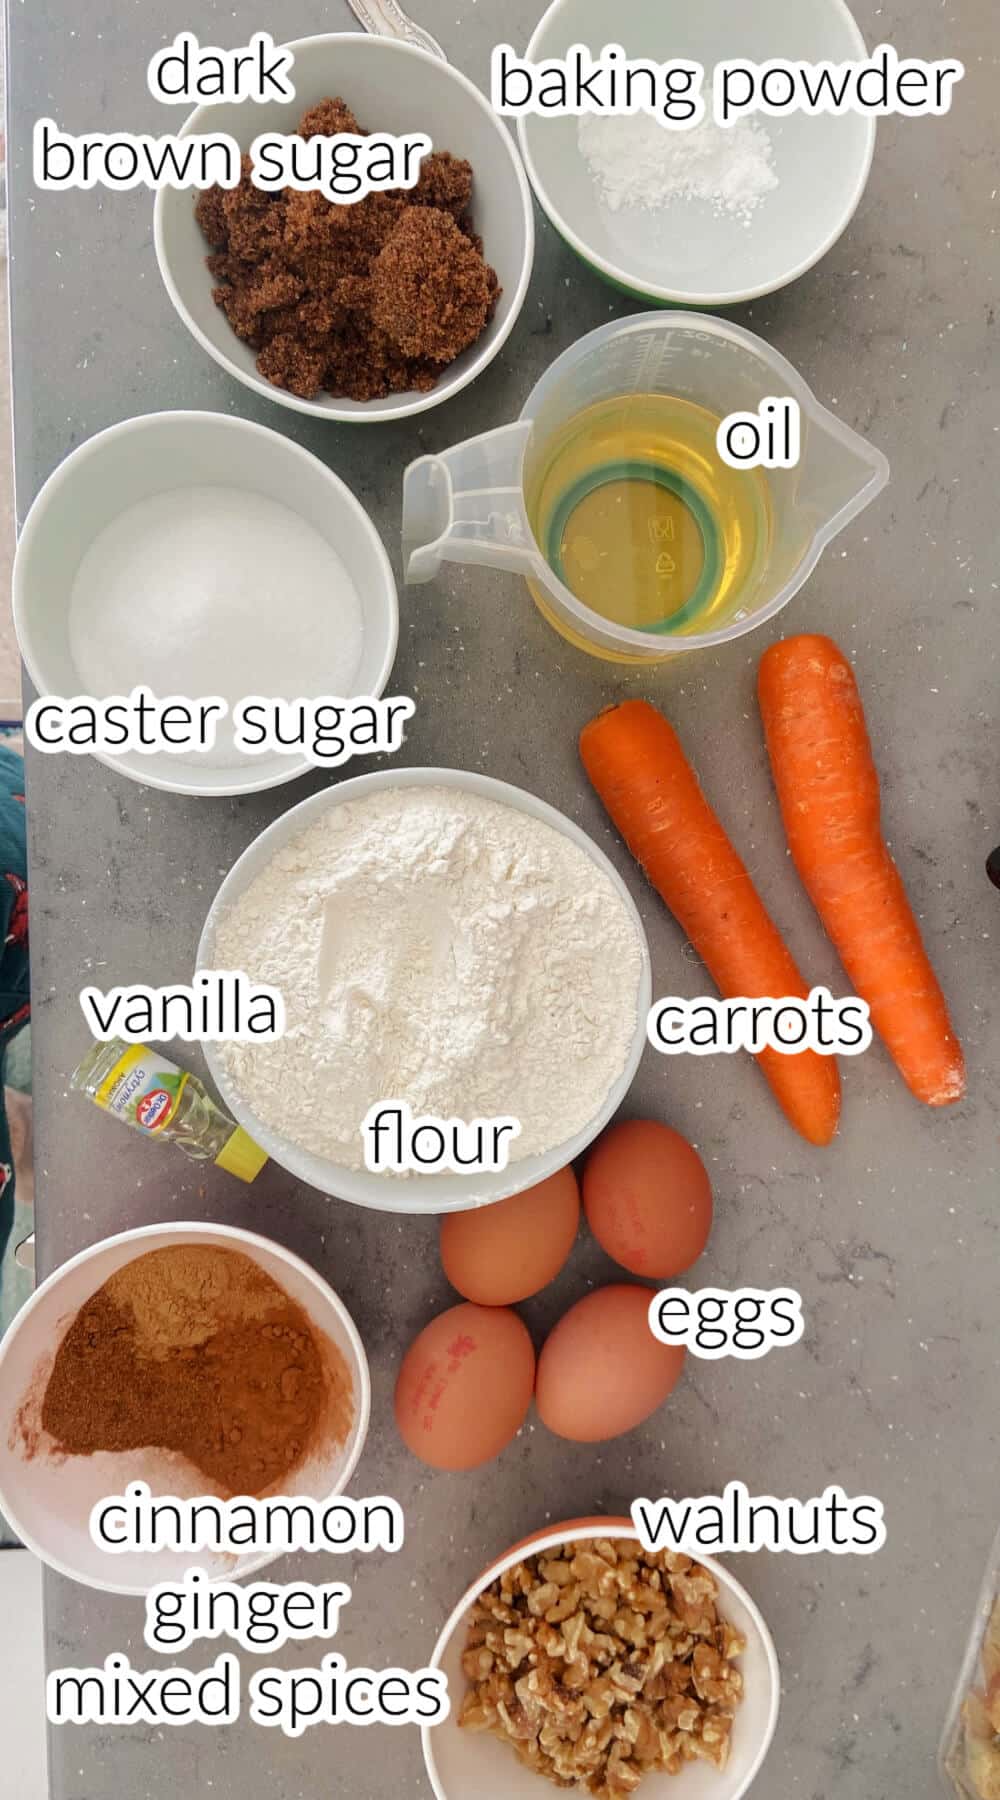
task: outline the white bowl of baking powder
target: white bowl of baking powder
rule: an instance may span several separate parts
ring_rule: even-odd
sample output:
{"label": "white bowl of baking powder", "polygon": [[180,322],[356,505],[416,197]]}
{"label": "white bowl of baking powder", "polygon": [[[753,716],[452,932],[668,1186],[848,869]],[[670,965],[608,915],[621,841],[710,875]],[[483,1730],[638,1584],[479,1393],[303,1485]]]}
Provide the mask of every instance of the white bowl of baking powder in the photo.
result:
{"label": "white bowl of baking powder", "polygon": [[[580,1155],[625,1100],[643,1052],[652,985],[649,952],[639,913],[620,875],[582,829],[536,796],[481,774],[434,768],[408,768],[361,776],[314,795],[281,817],[250,844],[223,882],[209,911],[197,953],[197,969],[235,966],[282,989],[288,1014],[287,1034],[272,1044],[204,1045],[209,1067],[228,1108],[276,1162],[322,1192],[382,1211],[443,1214],[486,1204],[533,1186]],[[360,1125],[370,1105],[405,1100],[416,1117],[519,1117],[523,1129],[504,1169],[486,1173],[374,1173],[362,1164]]]}
{"label": "white bowl of baking powder", "polygon": [[841,237],[859,206],[871,171],[876,135],[875,117],[855,112],[750,116],[725,129],[711,123],[711,74],[721,60],[839,62],[866,59],[865,40],[845,0],[705,0],[694,6],[653,0],[551,0],[523,53],[530,63],[562,58],[580,43],[598,55],[609,42],[622,47],[626,57],[661,62],[686,58],[704,67],[709,108],[707,135],[663,132],[660,152],[643,116],[597,117],[579,118],[532,113],[518,118],[517,133],[531,186],[550,223],[581,258],[607,281],[648,305],[681,305],[705,309],[734,305],[778,290],[813,268]]}

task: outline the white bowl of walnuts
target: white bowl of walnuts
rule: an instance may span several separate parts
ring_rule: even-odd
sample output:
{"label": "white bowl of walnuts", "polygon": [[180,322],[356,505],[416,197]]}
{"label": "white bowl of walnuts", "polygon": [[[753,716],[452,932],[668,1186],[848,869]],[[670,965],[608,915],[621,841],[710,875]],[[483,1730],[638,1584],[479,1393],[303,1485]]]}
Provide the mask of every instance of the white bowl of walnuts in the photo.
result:
{"label": "white bowl of walnuts", "polygon": [[713,1558],[644,1551],[633,1526],[625,1519],[595,1518],[554,1526],[515,1546],[487,1570],[461,1599],[439,1637],[430,1664],[447,1675],[452,1710],[446,1720],[422,1731],[429,1781],[438,1800],[543,1800],[547,1789],[573,1787],[602,1800],[638,1792],[641,1800],[738,1800],[749,1791],[771,1744],[778,1714],[780,1683],[776,1651],[763,1617],[743,1587]]}

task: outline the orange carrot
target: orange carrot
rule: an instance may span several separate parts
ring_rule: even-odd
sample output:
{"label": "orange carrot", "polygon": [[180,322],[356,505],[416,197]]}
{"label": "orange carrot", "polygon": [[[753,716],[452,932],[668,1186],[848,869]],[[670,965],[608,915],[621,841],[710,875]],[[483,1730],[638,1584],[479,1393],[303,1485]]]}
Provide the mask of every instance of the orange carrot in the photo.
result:
{"label": "orange carrot", "polygon": [[[587,775],[628,846],[694,946],[725,998],[807,997],[809,990],[722,826],[706,800],[672,727],[650,703],[633,699],[602,713],[581,732],[580,751]],[[828,1144],[837,1129],[840,1104],[839,1076],[833,1058],[808,1050],[789,1055],[769,1048],[756,1058],[791,1124],[812,1144]]]}
{"label": "orange carrot", "polygon": [[801,635],[776,643],[762,657],[759,672],[759,699],[772,769],[792,858],[858,995],[868,1003],[872,1022],[916,1098],[933,1107],[959,1101],[965,1089],[964,1058],[899,874],[881,835],[879,788],[862,703],[853,672],[837,646],[825,636]]}

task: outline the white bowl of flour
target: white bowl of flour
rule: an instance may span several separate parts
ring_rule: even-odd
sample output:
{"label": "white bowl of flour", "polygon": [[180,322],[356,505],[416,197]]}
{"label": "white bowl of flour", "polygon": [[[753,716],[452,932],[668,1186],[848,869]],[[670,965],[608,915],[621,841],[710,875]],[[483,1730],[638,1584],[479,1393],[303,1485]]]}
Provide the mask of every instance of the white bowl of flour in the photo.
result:
{"label": "white bowl of flour", "polygon": [[380,696],[393,666],[398,636],[398,602],[389,559],[372,521],[344,483],[322,461],[280,433],[233,416],[176,410],[124,421],[82,443],[51,475],[30,510],[19,540],[13,578],[14,615],[22,655],[39,695],[105,701],[145,687],[160,701],[218,699],[225,703],[211,747],[93,752],[110,767],[149,785],[187,794],[226,796],[258,791],[291,780],[312,766],[300,749],[245,751],[233,741],[233,707],[253,697],[287,701]]}
{"label": "white bowl of flour", "polygon": [[[386,771],[348,780],[301,803],[260,834],[234,866],[214,900],[198,947],[197,968],[237,968],[283,992],[287,1032],[275,1042],[205,1045],[209,1067],[229,1108],[274,1160],[320,1191],[384,1211],[438,1213],[485,1204],[533,1185],[577,1157],[616,1112],[631,1085],[643,1051],[651,988],[649,951],[637,909],[617,871],[580,828],[534,795],[478,774],[430,768]],[[361,1121],[376,1102],[406,1102],[415,1118],[517,1118],[521,1127],[504,1169],[489,1173],[374,1173],[364,1166]]]}

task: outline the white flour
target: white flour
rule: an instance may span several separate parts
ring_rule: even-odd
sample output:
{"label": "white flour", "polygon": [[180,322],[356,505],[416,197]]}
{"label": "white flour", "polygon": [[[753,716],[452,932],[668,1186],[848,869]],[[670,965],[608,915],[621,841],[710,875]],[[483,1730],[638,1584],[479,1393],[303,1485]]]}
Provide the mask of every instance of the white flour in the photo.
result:
{"label": "white flour", "polygon": [[756,120],[742,120],[724,130],[707,115],[699,125],[687,130],[669,130],[646,112],[629,115],[583,115],[578,128],[578,144],[605,203],[613,212],[625,207],[663,208],[675,199],[709,202],[716,214],[730,214],[747,224],[765,195],[778,186],[770,137],[765,127]]}
{"label": "white flour", "polygon": [[221,921],[214,944],[215,966],[242,970],[281,989],[289,1021],[285,1037],[272,1043],[224,1045],[219,1052],[253,1113],[302,1147],[350,1168],[364,1167],[359,1125],[376,1100],[407,1100],[414,1113],[468,1119],[513,1114],[523,1129],[511,1147],[511,1161],[555,1147],[591,1121],[624,1068],[635,1029],[641,950],[634,924],[614,886],[585,852],[547,824],[479,795],[440,788],[394,788],[335,808],[280,853]]}

